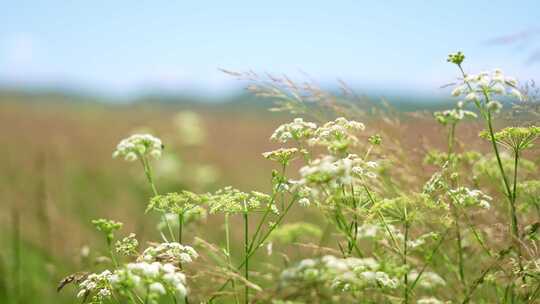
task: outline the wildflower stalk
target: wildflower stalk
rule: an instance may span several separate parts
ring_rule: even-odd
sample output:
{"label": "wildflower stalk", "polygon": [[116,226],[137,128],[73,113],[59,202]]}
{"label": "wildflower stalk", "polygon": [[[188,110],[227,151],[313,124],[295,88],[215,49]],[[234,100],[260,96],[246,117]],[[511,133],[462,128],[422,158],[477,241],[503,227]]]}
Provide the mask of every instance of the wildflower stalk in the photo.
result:
{"label": "wildflower stalk", "polygon": [[[231,259],[230,240],[230,233],[229,214],[225,212],[225,232],[226,242],[227,260],[228,266],[231,271],[234,271]],[[239,303],[238,296],[236,292],[236,281],[234,278],[232,281],[232,286],[235,299],[235,303],[237,304]]]}
{"label": "wildflower stalk", "polygon": [[[153,180],[153,176],[151,167],[145,155],[139,154],[139,158],[141,161],[144,171],[146,177],[151,187],[154,196],[158,196],[159,194]],[[165,215],[166,214],[162,214],[162,220],[165,222],[170,236],[173,241],[176,241],[176,238],[171,226]]]}
{"label": "wildflower stalk", "polygon": [[[458,209],[455,204],[456,200],[454,198],[451,204],[452,213],[454,218],[454,224],[456,232],[456,245],[458,253],[458,257],[459,277],[462,284],[465,289],[466,286],[464,264],[463,251],[461,230],[459,222],[460,217],[459,214]],[[452,169],[451,172],[454,172],[455,168],[455,164],[452,159],[454,153],[453,150],[455,139],[455,131],[457,123],[455,122],[451,122],[448,138],[448,158],[447,160]],[[452,187],[456,187],[456,181],[450,176]]]}
{"label": "wildflower stalk", "polygon": [[[246,263],[249,258],[255,254],[255,253],[261,246],[275,229],[283,220],[291,208],[298,199],[297,193],[291,200],[291,201],[275,222],[275,224],[270,227],[266,233],[262,235],[257,243],[249,250],[247,255],[244,259],[235,269],[241,269]],[[218,292],[222,291],[232,280],[230,277],[228,280],[223,283],[223,285],[216,291]],[[219,295],[213,295],[208,301],[208,303],[213,303],[213,300]]]}
{"label": "wildflower stalk", "polygon": [[453,211],[455,228],[456,230],[456,243],[458,251],[458,259],[459,273],[460,281],[465,288],[466,284],[465,278],[464,263],[463,253],[462,238],[461,231],[459,223],[459,216],[458,211],[454,203],[452,203],[452,207]]}
{"label": "wildflower stalk", "polygon": [[[505,195],[509,201],[511,221],[511,229],[513,237],[513,242],[518,255],[518,261],[521,270],[523,269],[521,259],[521,246],[519,243],[519,228],[517,216],[517,211],[515,206],[516,200],[516,194],[512,190],[503,166],[500,154],[494,132],[493,127],[491,109],[484,109],[476,99],[475,104],[480,111],[486,123],[488,129],[489,137],[493,150],[497,160],[497,163],[505,189]],[[456,63],[464,79],[464,82],[467,86],[470,92],[474,92],[471,85],[466,79],[466,75],[460,63]],[[486,88],[482,88],[482,94],[485,100],[486,105],[491,102],[490,97]],[[515,168],[517,168],[517,164],[519,160],[518,155],[515,153],[514,158]],[[517,183],[517,170],[514,170],[515,176],[514,183]]]}
{"label": "wildflower stalk", "polygon": [[[398,252],[399,252],[399,246],[396,238],[393,232],[388,225],[384,216],[381,211],[377,208],[376,212],[387,233],[389,234],[394,244],[394,245]],[[368,198],[373,205],[375,205],[375,202],[373,197],[368,187],[363,183],[364,190],[365,190],[368,196]]]}
{"label": "wildflower stalk", "polygon": [[12,215],[12,221],[13,233],[12,238],[13,260],[13,296],[15,303],[19,302],[21,287],[21,253],[20,222],[20,217],[18,211],[14,209]]}
{"label": "wildflower stalk", "polygon": [[406,206],[404,206],[404,220],[403,224],[404,228],[404,232],[403,253],[403,265],[405,266],[404,281],[404,291],[403,289],[404,297],[404,303],[407,304],[409,303],[409,298],[408,277],[408,266],[407,268],[408,263],[407,259],[408,251],[409,226],[409,223]]}
{"label": "wildflower stalk", "polygon": [[108,250],[112,261],[115,268],[118,268],[119,265],[114,254],[114,252],[111,244],[110,243],[109,241],[107,245],[108,246]]}
{"label": "wildflower stalk", "polygon": [[[248,223],[248,215],[247,210],[246,210],[243,215],[244,225],[244,251],[245,259],[244,272],[244,276],[247,283],[249,281],[249,243],[248,236],[249,228]],[[245,295],[245,304],[249,303],[249,289],[248,284],[246,283],[244,291]]]}
{"label": "wildflower stalk", "polygon": [[184,216],[184,213],[180,213],[178,214],[178,218],[179,224],[178,222],[179,227],[178,228],[178,242],[181,243],[182,243],[183,235]]}
{"label": "wildflower stalk", "polygon": [[413,282],[410,285],[409,289],[409,293],[413,291],[418,282],[421,278],[427,267],[431,262],[435,254],[439,249],[443,243],[443,242],[446,238],[450,230],[451,229],[447,228],[443,235],[442,235],[432,251],[429,254],[426,259],[426,262],[422,267],[420,271]]}
{"label": "wildflower stalk", "polygon": [[472,221],[469,217],[464,211],[463,214],[465,218],[467,221],[468,226],[471,230],[472,231],[475,238],[482,248],[486,254],[490,257],[492,257],[492,253],[491,252],[481,237],[478,231],[474,225],[473,225]]}
{"label": "wildflower stalk", "polygon": [[528,302],[526,303],[532,304],[537,299],[540,294],[540,282],[536,287],[535,289],[528,298]]}
{"label": "wildflower stalk", "polygon": [[448,139],[448,157],[450,160],[450,156],[453,154],[453,150],[455,139],[455,135],[456,123],[452,123],[451,125],[449,134]]}
{"label": "wildflower stalk", "polygon": [[[275,203],[278,191],[276,191],[276,189],[280,189],[283,184],[282,179],[280,179],[277,185],[278,186],[273,187],[274,189],[270,200],[265,211],[265,212],[260,220],[254,233],[252,236],[251,241],[249,246],[249,250],[250,252],[253,248],[254,244],[264,224],[266,219],[270,213],[272,209],[272,205]],[[284,177],[285,175],[286,166],[284,164],[282,167],[281,176]],[[282,201],[284,205],[284,197],[282,195]],[[285,209],[284,207],[281,209]]]}
{"label": "wildflower stalk", "polygon": [[[498,166],[507,192],[507,196],[510,204],[511,222],[511,226],[513,237],[513,242],[517,251],[518,259],[518,263],[521,271],[523,268],[521,258],[521,245],[519,241],[519,232],[516,205],[515,207],[516,199],[516,193],[512,192],[509,184],[508,179],[503,166],[498,148],[495,137],[492,124],[491,112],[488,109],[487,114],[487,121],[490,138],[497,160]],[[514,182],[517,183],[517,167],[519,159],[517,154],[514,155],[515,171],[515,178]],[[484,91],[484,95],[486,99],[486,103],[489,102],[489,98],[488,94]]]}

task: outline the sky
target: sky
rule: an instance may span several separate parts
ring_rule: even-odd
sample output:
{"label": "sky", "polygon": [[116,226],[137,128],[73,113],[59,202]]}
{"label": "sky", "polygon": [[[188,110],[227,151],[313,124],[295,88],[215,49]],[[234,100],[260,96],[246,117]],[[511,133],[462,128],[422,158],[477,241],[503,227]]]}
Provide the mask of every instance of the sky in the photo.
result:
{"label": "sky", "polygon": [[[540,45],[540,4],[538,0],[518,1],[392,1],[388,0],[368,1],[300,1],[242,1],[238,0],[218,1],[120,1],[5,1],[0,7],[0,86],[28,89],[37,88],[65,88],[125,96],[153,90],[218,94],[238,88],[239,83],[217,70],[223,68],[240,71],[250,70],[288,75],[301,81],[306,75],[324,84],[333,84],[338,77],[360,91],[379,90],[411,91],[432,94],[441,91],[440,86],[454,80],[457,70],[445,61],[448,52],[460,50],[467,55],[465,67],[472,72],[498,67],[521,80],[540,79],[540,62],[528,61]],[[516,34],[524,39],[506,45],[490,43],[493,39]]]}

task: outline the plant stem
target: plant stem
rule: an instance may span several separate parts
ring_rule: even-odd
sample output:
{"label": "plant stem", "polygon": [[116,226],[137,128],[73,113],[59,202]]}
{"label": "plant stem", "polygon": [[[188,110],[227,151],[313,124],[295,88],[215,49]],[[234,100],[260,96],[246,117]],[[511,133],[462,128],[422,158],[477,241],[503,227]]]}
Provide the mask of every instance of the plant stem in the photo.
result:
{"label": "plant stem", "polygon": [[463,252],[462,239],[460,227],[459,222],[459,217],[457,209],[455,206],[452,206],[453,211],[454,215],[454,219],[456,232],[456,241],[458,252],[458,259],[459,273],[460,281],[465,288],[466,284],[465,277],[464,265]]}
{"label": "plant stem", "polygon": [[112,246],[108,241],[108,247],[109,253],[111,257],[111,259],[115,268],[118,268],[118,264],[119,265],[115,257],[114,252],[112,248]]}
{"label": "plant stem", "polygon": [[[456,242],[458,253],[459,277],[464,289],[466,286],[464,266],[463,251],[461,231],[459,221],[459,216],[458,209],[456,205],[456,201],[453,197],[453,202],[450,207],[451,207],[454,219],[455,228],[456,232]],[[455,164],[452,160],[453,150],[455,139],[455,135],[456,123],[451,123],[450,130],[448,136],[448,163],[451,168],[452,173],[456,169]],[[452,187],[456,187],[456,181],[450,177],[450,180]]]}
{"label": "plant stem", "polygon": [[[259,234],[266,219],[270,213],[271,211],[271,206],[275,203],[277,195],[278,192],[275,190],[280,188],[282,184],[282,179],[280,179],[280,180],[276,187],[273,187],[273,192],[270,201],[267,206],[266,210],[258,224],[254,234],[253,233],[252,238],[249,247],[249,251],[251,251]],[[281,176],[284,177],[286,169],[287,166],[283,165],[281,169]],[[284,204],[284,196],[282,196],[282,204]],[[282,207],[282,211],[285,209],[283,205]]]}
{"label": "plant stem", "polygon": [[449,134],[448,143],[448,158],[450,161],[450,155],[453,154],[453,150],[455,139],[455,133],[456,123],[452,123],[451,126]]}
{"label": "plant stem", "polygon": [[249,230],[248,225],[248,214],[246,210],[243,215],[244,221],[244,250],[245,258],[244,273],[244,277],[246,281],[245,290],[244,289],[245,297],[244,303],[249,303],[249,288],[247,283],[249,280],[249,245],[248,234]]}
{"label": "plant stem", "polygon": [[184,214],[183,213],[179,213],[178,216],[179,223],[178,234],[178,242],[181,243],[182,243],[183,231],[184,218]]}
{"label": "plant stem", "polygon": [[19,303],[20,299],[21,283],[21,259],[20,224],[20,217],[18,211],[15,209],[13,209],[12,218],[12,223],[13,233],[12,239],[13,259],[13,298],[15,303]]}
{"label": "plant stem", "polygon": [[446,238],[451,228],[447,228],[444,234],[443,234],[434,248],[430,253],[427,258],[427,260],[420,271],[415,279],[410,286],[409,291],[409,293],[413,291],[416,285],[425,271],[428,265],[431,263],[433,256],[438,250],[441,246],[443,242]]}
{"label": "plant stem", "polygon": [[407,261],[408,249],[409,225],[407,215],[407,209],[405,205],[404,210],[404,232],[403,253],[403,265],[405,266],[404,281],[404,291],[403,289],[404,297],[404,304],[408,304],[409,302],[409,298],[408,277]]}
{"label": "plant stem", "polygon": [[[513,242],[517,251],[518,257],[518,262],[521,270],[523,270],[521,259],[521,245],[519,242],[519,229],[517,216],[517,212],[515,206],[515,201],[516,197],[515,193],[511,190],[506,173],[505,173],[496,141],[494,134],[491,115],[490,110],[487,113],[487,120],[488,128],[490,135],[490,140],[492,144],[497,160],[498,165],[507,193],[507,197],[509,201],[510,206],[511,220],[511,229],[513,237]],[[515,152],[514,159],[514,183],[518,182],[517,181],[517,169],[519,158],[519,154]],[[488,94],[484,92],[486,103],[489,99]]]}
{"label": "plant stem", "polygon": [[[151,187],[154,196],[158,196],[159,195],[156,187],[153,180],[153,176],[151,167],[147,159],[144,155],[139,155],[145,174],[146,177]],[[169,232],[170,236],[173,241],[176,241],[175,234],[174,234],[169,222],[166,217],[165,214],[162,214],[162,220],[165,222]]]}
{"label": "plant stem", "polygon": [[[234,271],[231,259],[230,238],[229,213],[225,213],[225,229],[226,243],[227,259],[228,265],[231,271]],[[233,277],[232,282],[232,286],[234,294],[235,299],[235,303],[237,304],[239,303],[238,296],[236,292],[236,281]]]}
{"label": "plant stem", "polygon": [[[521,259],[521,247],[519,241],[519,228],[515,203],[516,198],[515,191],[516,187],[513,192],[508,181],[508,178],[505,172],[495,137],[493,128],[491,111],[488,108],[485,112],[478,101],[474,101],[481,112],[487,125],[493,150],[497,160],[498,165],[506,192],[505,194],[507,197],[510,205],[511,221],[511,229],[513,237],[513,242],[516,248],[518,255],[518,262],[522,271],[523,269]],[[514,162],[515,166],[514,175],[514,184],[517,180],[517,166],[519,158],[516,152]],[[490,98],[486,89],[482,89],[486,104],[490,103]],[[460,64],[458,66],[465,80],[466,75]],[[470,91],[474,92],[471,86],[468,82],[464,80]]]}
{"label": "plant stem", "polygon": [[[276,223],[270,227],[268,231],[262,236],[257,244],[253,246],[249,253],[244,259],[244,261],[238,265],[236,269],[241,269],[246,263],[248,258],[250,258],[265,241],[274,230],[282,221],[291,208],[299,197],[295,195],[289,204],[276,221]],[[228,279],[217,291],[222,291],[232,279]],[[213,301],[219,295],[213,295],[208,301],[208,303],[212,303]]]}

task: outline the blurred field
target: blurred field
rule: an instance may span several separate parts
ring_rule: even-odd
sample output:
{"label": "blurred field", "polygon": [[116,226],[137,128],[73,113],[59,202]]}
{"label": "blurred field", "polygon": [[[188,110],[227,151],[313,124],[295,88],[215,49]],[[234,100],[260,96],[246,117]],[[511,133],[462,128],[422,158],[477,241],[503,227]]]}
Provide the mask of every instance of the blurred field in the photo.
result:
{"label": "blurred field", "polygon": [[[57,295],[55,289],[57,282],[67,274],[79,270],[89,263],[80,255],[82,247],[102,248],[103,244],[90,223],[92,219],[103,217],[113,218],[125,223],[124,232],[135,231],[143,241],[155,238],[156,219],[143,213],[150,193],[139,166],[112,159],[111,154],[118,141],[136,130],[147,130],[163,139],[166,154],[174,157],[156,162],[155,166],[160,167],[159,162],[168,161],[166,168],[176,168],[158,174],[157,183],[162,192],[185,189],[201,192],[213,190],[220,186],[231,185],[243,190],[268,190],[272,164],[261,157],[261,153],[276,147],[268,139],[274,128],[291,117],[270,113],[256,106],[240,108],[223,105],[170,105],[146,103],[123,105],[34,101],[29,102],[5,98],[0,103],[0,142],[2,156],[0,182],[0,243],[3,249],[0,253],[0,302],[4,303],[18,294],[20,303],[71,303],[72,296],[68,290]],[[414,118],[406,116],[390,125],[375,118],[365,122],[369,132],[383,132],[390,147],[400,147],[407,152],[402,170],[407,173],[406,167],[426,167],[416,172],[423,176],[402,176],[416,185],[430,177],[431,169],[423,165],[422,160],[427,149],[444,146],[445,138],[441,135],[442,129],[429,116],[417,114]],[[175,122],[176,113],[187,110],[198,113],[206,136],[199,145],[185,144],[184,135]],[[480,126],[476,123],[469,123],[459,128],[459,139],[471,147],[487,150],[488,146],[476,137]],[[221,238],[220,222],[210,216],[207,224],[196,228],[198,233],[207,236],[207,240],[219,242]],[[293,212],[289,220],[302,219],[317,221],[318,217],[307,210]],[[24,286],[24,290],[17,290],[17,286]]]}

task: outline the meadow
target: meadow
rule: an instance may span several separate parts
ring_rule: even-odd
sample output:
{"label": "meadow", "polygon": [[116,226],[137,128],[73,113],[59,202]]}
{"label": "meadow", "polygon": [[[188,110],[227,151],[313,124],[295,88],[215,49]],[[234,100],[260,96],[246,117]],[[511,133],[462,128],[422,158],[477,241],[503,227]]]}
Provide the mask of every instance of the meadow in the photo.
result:
{"label": "meadow", "polygon": [[344,86],[341,94],[330,94],[311,84],[250,73],[224,72],[248,82],[250,93],[272,103],[229,105],[158,103],[149,101],[131,104],[59,101],[58,96],[35,98],[30,95],[3,94],[0,104],[0,126],[2,133],[0,240],[0,303],[422,303],[540,303],[540,252],[538,238],[540,223],[540,154],[534,143],[539,135],[536,93],[497,70],[474,74],[463,72],[464,60],[459,52],[448,57],[457,67],[454,85],[446,89],[454,102],[435,110],[422,104],[397,110],[383,102],[366,100]]}

